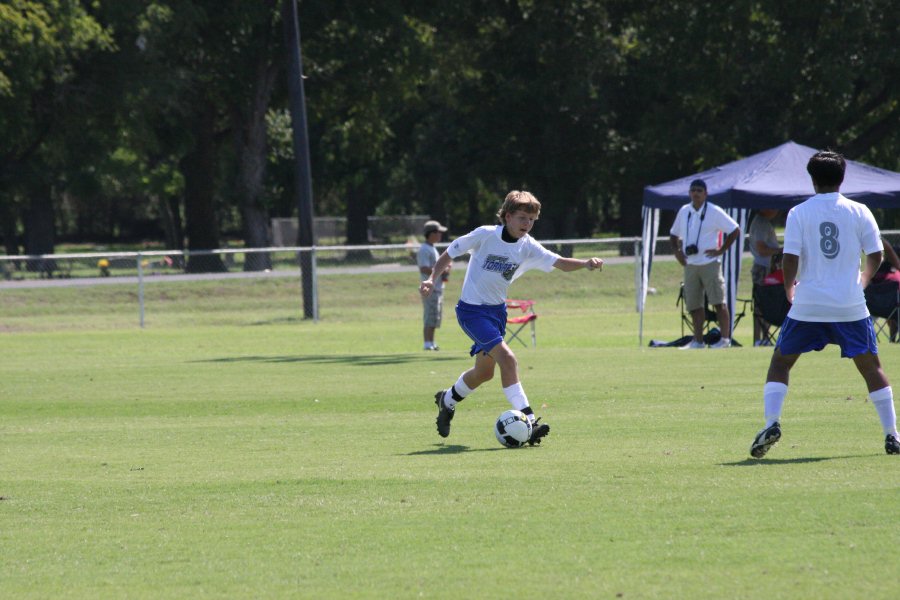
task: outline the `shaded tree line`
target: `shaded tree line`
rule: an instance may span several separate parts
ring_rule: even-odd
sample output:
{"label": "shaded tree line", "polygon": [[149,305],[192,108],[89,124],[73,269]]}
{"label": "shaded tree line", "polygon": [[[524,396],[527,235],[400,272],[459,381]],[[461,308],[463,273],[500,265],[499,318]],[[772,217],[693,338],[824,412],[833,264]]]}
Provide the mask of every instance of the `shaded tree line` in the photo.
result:
{"label": "shaded tree line", "polygon": [[[546,205],[535,234],[541,237],[585,237],[601,232],[635,233],[639,228],[642,187],[760,151],[791,139],[807,145],[841,149],[849,158],[900,171],[900,17],[892,0],[784,2],[761,0],[653,2],[649,0],[460,0],[454,3],[337,0],[299,3],[316,214],[348,217],[347,243],[367,243],[367,217],[376,214],[430,214],[460,231],[490,221],[500,198],[511,188],[531,189]],[[59,241],[162,241],[168,248],[210,249],[234,238],[253,248],[270,245],[269,218],[295,216],[287,89],[284,0],[81,0],[3,0],[0,4],[0,234],[7,254],[51,253]],[[195,271],[225,268],[213,259],[190,265]]]}

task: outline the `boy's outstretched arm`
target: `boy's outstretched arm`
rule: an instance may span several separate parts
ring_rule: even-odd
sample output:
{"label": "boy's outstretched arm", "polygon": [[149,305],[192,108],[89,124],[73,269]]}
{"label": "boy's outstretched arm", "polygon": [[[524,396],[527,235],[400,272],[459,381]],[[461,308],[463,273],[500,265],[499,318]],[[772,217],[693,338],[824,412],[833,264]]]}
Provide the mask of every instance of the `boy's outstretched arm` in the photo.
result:
{"label": "boy's outstretched arm", "polygon": [[552,265],[556,268],[565,272],[569,272],[585,268],[592,271],[595,270],[602,270],[603,260],[596,257],[584,260],[578,259],[561,257]]}

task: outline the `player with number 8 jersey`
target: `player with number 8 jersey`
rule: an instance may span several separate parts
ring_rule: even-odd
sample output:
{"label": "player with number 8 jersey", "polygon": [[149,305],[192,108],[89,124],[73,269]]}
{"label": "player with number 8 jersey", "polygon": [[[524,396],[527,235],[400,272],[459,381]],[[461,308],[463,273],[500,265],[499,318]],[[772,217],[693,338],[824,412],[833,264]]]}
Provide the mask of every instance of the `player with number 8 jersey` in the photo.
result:
{"label": "player with number 8 jersey", "polygon": [[860,255],[882,251],[878,226],[869,208],[845,197],[838,192],[817,194],[788,212],[785,230],[784,253],[800,257],[794,301],[788,316],[796,320],[821,322],[836,321],[855,321],[869,317],[860,276]]}
{"label": "player with number 8 jersey", "polygon": [[[886,454],[900,454],[900,448],[892,390],[880,363],[875,333],[863,292],[881,262],[883,246],[877,224],[869,208],[840,195],[839,190],[844,178],[846,160],[839,154],[824,150],[812,156],[807,166],[816,194],[789,211],[785,228],[783,266],[785,291],[788,301],[793,303],[784,322],[771,359],[763,395],[766,426],[755,435],[749,454],[761,459],[781,437],[781,413],[788,389],[789,373],[801,354],[824,349],[829,344],[839,345],[842,357],[851,358],[867,386],[869,399],[878,414],[885,437]],[[865,255],[863,271],[860,271],[860,255]]]}

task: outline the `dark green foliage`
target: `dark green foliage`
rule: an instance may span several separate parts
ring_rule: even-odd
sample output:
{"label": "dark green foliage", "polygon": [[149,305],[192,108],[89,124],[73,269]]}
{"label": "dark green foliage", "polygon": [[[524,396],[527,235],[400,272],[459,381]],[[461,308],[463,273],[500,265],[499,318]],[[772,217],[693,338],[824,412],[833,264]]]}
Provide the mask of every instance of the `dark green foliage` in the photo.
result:
{"label": "dark green foliage", "polygon": [[[347,217],[350,243],[367,242],[366,216],[381,214],[428,214],[449,224],[454,235],[491,220],[502,196],[511,189],[531,189],[545,204],[538,237],[584,237],[600,232],[636,232],[642,187],[763,150],[790,139],[807,145],[840,149],[849,157],[892,170],[900,169],[900,52],[896,43],[899,14],[891,0],[816,3],[612,0],[415,3],[387,0],[378,3],[301,2],[300,10],[316,214]],[[239,238],[252,247],[268,244],[265,224],[269,217],[294,215],[281,3],[196,0],[36,1],[12,0],[0,5],[0,228],[7,252],[52,251],[56,240],[137,242],[144,238],[193,249],[223,245],[223,238]],[[879,214],[883,227],[895,226],[896,214]]]}

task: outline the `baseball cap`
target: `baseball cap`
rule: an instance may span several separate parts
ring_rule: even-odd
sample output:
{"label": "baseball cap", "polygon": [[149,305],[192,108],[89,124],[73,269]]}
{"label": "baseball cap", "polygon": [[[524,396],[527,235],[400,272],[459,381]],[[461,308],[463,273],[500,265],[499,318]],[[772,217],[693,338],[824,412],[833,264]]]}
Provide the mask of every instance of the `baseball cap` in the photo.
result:
{"label": "baseball cap", "polygon": [[694,179],[690,184],[690,188],[698,187],[703,189],[706,190],[707,186],[704,180],[700,179]]}
{"label": "baseball cap", "polygon": [[442,232],[446,232],[447,228],[441,225],[438,221],[434,220],[430,220],[425,223],[424,228],[424,234],[428,234],[437,231]]}

